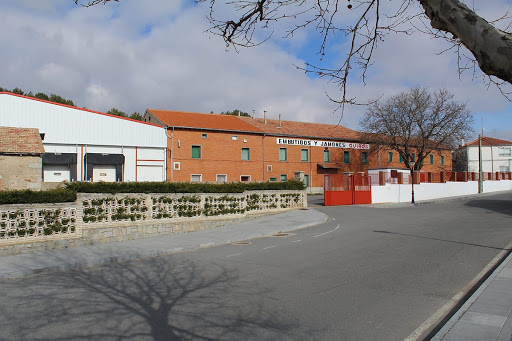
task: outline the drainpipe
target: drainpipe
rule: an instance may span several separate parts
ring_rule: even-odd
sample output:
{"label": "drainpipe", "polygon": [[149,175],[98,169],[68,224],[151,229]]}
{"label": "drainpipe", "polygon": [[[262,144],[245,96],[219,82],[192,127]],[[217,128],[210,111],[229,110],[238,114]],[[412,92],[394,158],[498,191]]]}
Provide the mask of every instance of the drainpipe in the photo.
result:
{"label": "drainpipe", "polygon": [[265,181],[265,133],[263,133],[262,144],[262,171],[263,177],[262,181]]}
{"label": "drainpipe", "polygon": [[[173,182],[173,168],[174,170],[173,161],[173,155],[174,157],[173,150],[174,143],[173,139],[174,129],[174,125],[172,128],[171,136],[168,135],[168,126],[164,126],[166,136],[171,140],[171,162],[170,160],[171,166],[171,182]],[[170,165],[166,165],[168,169],[169,166]],[[167,157],[167,152],[166,153],[166,159]],[[167,170],[166,173],[167,175]],[[167,150],[167,148],[165,149]]]}
{"label": "drainpipe", "polygon": [[[308,185],[309,187],[309,193],[312,194],[312,184],[313,180],[312,173],[312,147],[310,144],[309,149],[309,158],[310,168]],[[323,151],[322,152],[323,154]]]}
{"label": "drainpipe", "polygon": [[490,148],[491,156],[491,172],[494,173],[494,168],[493,153],[493,149],[491,144]]}

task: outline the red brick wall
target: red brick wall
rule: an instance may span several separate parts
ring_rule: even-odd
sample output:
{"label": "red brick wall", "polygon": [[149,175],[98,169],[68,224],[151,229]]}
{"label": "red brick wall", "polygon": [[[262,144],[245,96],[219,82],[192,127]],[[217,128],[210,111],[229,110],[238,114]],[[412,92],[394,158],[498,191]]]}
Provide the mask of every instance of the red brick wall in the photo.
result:
{"label": "red brick wall", "polygon": [[[390,149],[386,147],[380,147],[380,154],[378,148],[372,148],[370,154],[370,168],[405,168],[405,164],[400,162],[399,161],[399,155],[397,151]],[[430,155],[425,158],[423,166],[421,170],[425,172],[429,172],[452,171],[452,153],[448,150],[442,150],[440,151],[435,151],[431,154],[434,156],[433,164],[430,164]],[[393,161],[391,162],[388,161],[388,152],[393,152]],[[444,157],[444,165],[441,164],[441,155],[445,156]]]}
{"label": "red brick wall", "polygon": [[[168,159],[169,164],[167,172],[167,179],[170,181],[190,181],[191,174],[202,174],[202,180],[206,182],[211,182],[216,181],[216,174],[227,174],[227,181],[240,181],[240,175],[251,175],[251,181],[263,181],[262,162],[262,136],[251,134],[216,132],[197,131],[189,130],[175,130],[173,134],[173,139],[168,139],[168,148],[169,152]],[[201,146],[201,159],[191,159],[192,145],[196,145]],[[250,161],[244,161],[241,160],[242,148],[250,148]],[[180,162],[180,170],[173,170],[173,162]],[[232,140],[233,135],[238,135],[238,140]],[[207,138],[202,138],[202,134],[207,134]],[[172,163],[170,156],[171,152],[173,154]]]}
{"label": "red brick wall", "polygon": [[[286,174],[288,179],[295,179],[295,172],[302,171],[309,176],[311,187],[323,187],[323,174],[332,174],[333,170],[318,169],[317,163],[323,163],[323,152],[325,148],[284,145],[278,145],[275,136],[267,136],[229,132],[219,132],[192,130],[176,130],[172,133],[169,129],[169,135],[173,134],[173,138],[168,140],[168,164],[167,177],[168,181],[190,181],[191,174],[202,174],[202,181],[209,182],[216,181],[216,174],[226,174],[228,181],[240,181],[240,175],[247,175],[251,177],[251,181],[267,181],[275,177],[279,182],[281,174]],[[345,149],[351,153],[350,164],[343,164],[343,149],[335,148],[330,148],[330,161],[327,165],[340,168],[336,172],[351,172],[366,171],[368,167],[361,162],[361,150],[351,149]],[[201,159],[191,159],[192,145],[201,146]],[[287,161],[279,161],[279,148],[287,148],[288,153]],[[242,148],[250,148],[250,161],[241,160]],[[309,161],[301,162],[301,149],[309,149]],[[173,162],[180,162],[180,170],[174,170]],[[271,172],[267,171],[269,165],[273,166]],[[238,140],[232,140],[234,135],[238,135]],[[202,138],[202,134],[207,134],[207,138]],[[263,149],[265,158],[263,163]]]}
{"label": "red brick wall", "polygon": [[[365,172],[370,168],[405,168],[404,164],[399,162],[398,152],[394,151],[393,162],[388,162],[388,148],[380,148],[380,158],[378,149],[373,148],[369,150],[355,149],[327,148],[330,152],[330,163],[324,163],[323,155],[324,147],[306,146],[280,145],[276,142],[277,136],[266,136],[244,133],[191,130],[169,130],[169,135],[173,134],[173,139],[168,139],[168,160],[167,181],[191,181],[191,174],[201,174],[203,182],[215,182],[217,174],[227,174],[227,181],[240,181],[240,175],[250,176],[252,181],[269,181],[271,177],[280,181],[281,174],[286,174],[288,179],[295,179],[295,172],[302,171],[309,176],[310,187],[323,187],[323,174],[328,174],[348,172]],[[443,151],[445,158],[445,166],[440,165],[440,156],[439,152],[434,152],[434,164],[430,166],[430,157],[426,158],[423,170],[427,172],[432,171],[451,170],[451,152]],[[191,158],[193,144],[201,147],[201,159],[195,159]],[[241,160],[242,148],[250,148],[250,161]],[[287,148],[287,161],[279,161],[279,148]],[[301,149],[307,149],[309,153],[309,161],[301,161]],[[368,152],[368,164],[362,164],[362,152]],[[344,151],[348,151],[350,155],[350,163],[344,164]],[[180,170],[173,170],[174,162],[180,162]],[[321,168],[317,164],[324,164],[327,168]],[[271,171],[266,170],[269,165],[273,166]],[[238,137],[237,141],[232,139],[234,135]],[[202,138],[202,134],[207,134],[207,138]]]}

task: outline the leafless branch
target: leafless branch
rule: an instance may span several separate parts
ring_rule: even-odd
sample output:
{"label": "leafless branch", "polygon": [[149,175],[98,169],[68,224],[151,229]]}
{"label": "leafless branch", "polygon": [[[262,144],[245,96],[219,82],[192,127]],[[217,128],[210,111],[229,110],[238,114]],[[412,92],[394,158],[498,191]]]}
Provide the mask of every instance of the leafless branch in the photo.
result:
{"label": "leafless branch", "polygon": [[84,7],[89,7],[101,4],[105,5],[107,3],[111,1],[119,2],[119,0],[91,0],[84,4],[82,4],[81,0],[74,0],[75,4],[79,4]]}

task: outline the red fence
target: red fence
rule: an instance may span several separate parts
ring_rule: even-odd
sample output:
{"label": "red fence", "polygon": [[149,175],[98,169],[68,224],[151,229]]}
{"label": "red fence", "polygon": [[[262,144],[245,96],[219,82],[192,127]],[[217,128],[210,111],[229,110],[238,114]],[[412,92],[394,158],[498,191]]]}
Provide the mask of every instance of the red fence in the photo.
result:
{"label": "red fence", "polygon": [[[441,183],[449,181],[457,182],[478,181],[479,177],[479,172],[442,172],[438,173],[428,172],[417,172],[415,175],[415,183]],[[383,185],[387,183],[410,184],[412,178],[410,173],[402,173],[394,171],[389,172],[370,173],[371,183],[373,185]],[[482,177],[484,181],[512,180],[512,172],[503,173],[505,172],[482,172]]]}
{"label": "red fence", "polygon": [[360,175],[356,174],[354,175],[324,175],[324,206],[342,205],[363,204],[371,204],[371,177],[367,175]]}

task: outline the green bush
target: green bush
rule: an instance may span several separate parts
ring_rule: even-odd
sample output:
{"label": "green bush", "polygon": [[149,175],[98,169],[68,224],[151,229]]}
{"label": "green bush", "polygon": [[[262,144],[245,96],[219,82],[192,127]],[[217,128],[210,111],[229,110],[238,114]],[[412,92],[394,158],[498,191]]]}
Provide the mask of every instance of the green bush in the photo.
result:
{"label": "green bush", "polygon": [[53,190],[42,191],[22,190],[18,190],[0,191],[0,204],[19,204],[42,203],[51,203],[72,202],[76,200],[77,196],[75,191],[70,189],[51,189]]}
{"label": "green bush", "polygon": [[208,183],[169,182],[116,182],[112,183],[104,182],[75,182],[67,184],[67,189],[77,192],[86,193],[109,193],[113,194],[120,193],[241,193],[245,191],[256,190],[303,190],[304,186],[303,182],[292,180],[284,182],[251,182],[247,183],[243,182],[214,184]]}

